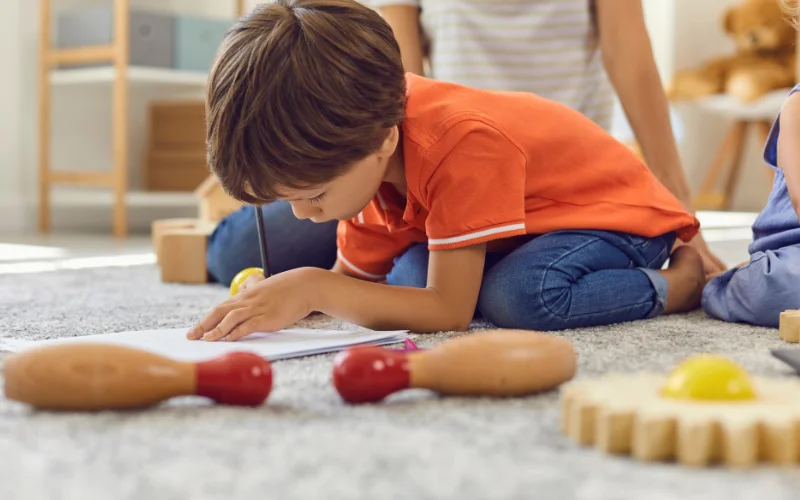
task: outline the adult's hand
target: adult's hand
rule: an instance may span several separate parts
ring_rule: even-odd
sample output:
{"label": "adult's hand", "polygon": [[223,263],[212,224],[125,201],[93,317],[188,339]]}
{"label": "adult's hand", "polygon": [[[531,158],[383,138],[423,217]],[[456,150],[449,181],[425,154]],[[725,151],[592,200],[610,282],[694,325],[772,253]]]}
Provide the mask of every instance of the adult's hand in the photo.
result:
{"label": "adult's hand", "polygon": [[701,234],[698,235],[688,243],[680,242],[676,243],[676,247],[686,244],[691,246],[699,252],[702,258],[704,267],[704,271],[707,277],[711,276],[715,276],[720,274],[727,270],[727,266],[711,251]]}

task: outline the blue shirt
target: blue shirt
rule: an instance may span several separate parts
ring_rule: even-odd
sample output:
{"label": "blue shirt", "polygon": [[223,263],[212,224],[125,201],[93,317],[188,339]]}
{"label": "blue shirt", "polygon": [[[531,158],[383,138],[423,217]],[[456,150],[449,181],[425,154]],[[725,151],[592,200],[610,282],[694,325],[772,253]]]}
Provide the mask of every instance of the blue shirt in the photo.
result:
{"label": "blue shirt", "polygon": [[[790,199],[785,179],[783,172],[778,164],[777,151],[778,138],[780,133],[780,114],[772,127],[763,151],[763,159],[775,172],[774,184],[766,205],[755,221],[752,228],[754,241],[750,246],[750,253],[762,252],[800,244],[800,222]],[[790,95],[800,89],[800,83],[791,90]]]}

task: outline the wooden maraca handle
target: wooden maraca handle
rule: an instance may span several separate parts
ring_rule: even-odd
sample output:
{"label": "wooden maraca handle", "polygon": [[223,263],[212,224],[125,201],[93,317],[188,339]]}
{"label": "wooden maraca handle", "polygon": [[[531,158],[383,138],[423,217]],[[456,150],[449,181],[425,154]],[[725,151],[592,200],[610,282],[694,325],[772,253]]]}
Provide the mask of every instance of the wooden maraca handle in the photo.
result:
{"label": "wooden maraca handle", "polygon": [[508,397],[528,395],[550,390],[573,378],[577,368],[577,356],[572,342],[564,338],[533,331],[511,330],[492,330],[458,337],[424,353],[409,355],[410,386],[429,389],[448,395]]}
{"label": "wooden maraca handle", "polygon": [[575,350],[571,342],[562,338],[529,331],[494,330],[458,337],[425,351],[406,353],[373,346],[360,346],[345,350],[335,357],[333,372],[333,384],[343,399],[351,403],[376,402],[395,392],[408,388],[424,388],[446,395],[510,397],[532,394],[554,388],[575,376],[577,362]]}
{"label": "wooden maraca handle", "polygon": [[208,397],[220,403],[250,405],[261,404],[268,396],[272,387],[272,371],[268,361],[254,354],[246,353],[235,353],[202,363],[183,363],[145,351],[116,345],[87,343],[53,345],[30,349],[7,357],[4,364],[4,391],[7,398],[41,409],[60,410],[108,410],[136,408],[150,406],[176,396],[197,395]]}

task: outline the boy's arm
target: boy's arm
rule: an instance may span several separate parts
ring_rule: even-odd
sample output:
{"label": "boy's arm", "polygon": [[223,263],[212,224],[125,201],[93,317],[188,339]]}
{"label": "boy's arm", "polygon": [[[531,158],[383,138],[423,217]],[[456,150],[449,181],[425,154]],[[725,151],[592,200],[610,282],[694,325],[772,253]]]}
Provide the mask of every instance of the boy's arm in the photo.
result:
{"label": "boy's arm", "polygon": [[350,275],[346,270],[346,269],[339,259],[338,258],[331,269],[332,272],[337,274],[346,275]]}
{"label": "boy's arm", "polygon": [[795,93],[791,95],[783,105],[779,118],[780,134],[778,138],[777,151],[778,162],[786,180],[788,193],[795,211],[800,219],[800,95]]}
{"label": "boy's arm", "polygon": [[[680,160],[670,121],[669,106],[653,56],[651,44],[644,21],[641,0],[596,0],[597,21],[604,65],[641,149],[647,165],[658,179],[691,211],[690,190]],[[702,236],[698,234],[691,243],[702,255],[707,273],[719,272],[726,267],[708,248]]]}
{"label": "boy's arm", "polygon": [[319,268],[301,268],[280,273],[258,283],[215,307],[196,325],[187,332],[187,338],[193,340],[204,339],[208,341],[234,341],[256,332],[282,330],[316,311],[375,330],[409,330],[420,333],[467,330],[473,317],[482,280],[485,255],[485,243],[452,250],[431,252],[427,288],[389,286],[361,280]]}
{"label": "boy's arm", "polygon": [[[346,267],[342,264],[340,260],[337,259],[330,271],[338,275],[342,275],[347,276],[353,278],[362,279],[358,277],[347,271]],[[377,282],[378,283],[386,284],[386,280],[384,279]]]}
{"label": "boy's arm", "polygon": [[422,42],[419,24],[419,16],[420,10],[417,5],[410,5],[416,2],[399,2],[395,4],[390,0],[381,0],[379,12],[392,28],[401,50],[402,63],[405,71],[419,75],[424,75],[423,63]]}
{"label": "boy's arm", "polygon": [[472,321],[482,280],[486,250],[485,243],[459,249],[430,252],[428,288],[394,287],[355,279],[321,270],[313,276],[314,283],[310,306],[314,310],[370,329],[381,330],[407,329],[419,333],[446,331],[466,331]]}

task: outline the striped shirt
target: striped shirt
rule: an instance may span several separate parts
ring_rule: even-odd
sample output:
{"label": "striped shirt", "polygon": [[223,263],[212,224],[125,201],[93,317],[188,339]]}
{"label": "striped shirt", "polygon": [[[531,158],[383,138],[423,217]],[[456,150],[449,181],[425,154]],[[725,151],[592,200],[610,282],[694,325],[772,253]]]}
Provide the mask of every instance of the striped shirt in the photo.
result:
{"label": "striped shirt", "polygon": [[431,42],[430,64],[431,78],[482,89],[520,91],[530,92],[566,105],[582,113],[607,130],[611,129],[615,97],[604,69],[590,0],[364,0],[373,8],[395,5],[410,5],[421,7],[421,26]]}

